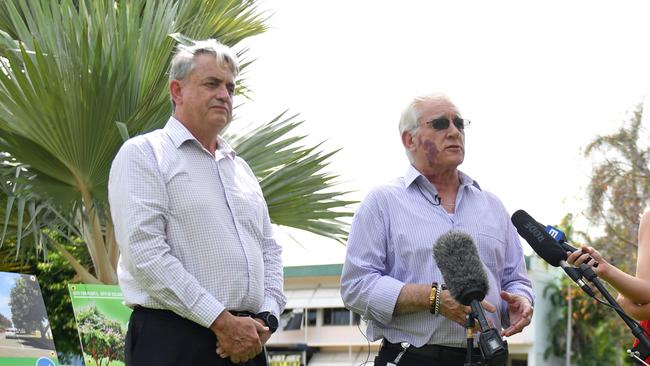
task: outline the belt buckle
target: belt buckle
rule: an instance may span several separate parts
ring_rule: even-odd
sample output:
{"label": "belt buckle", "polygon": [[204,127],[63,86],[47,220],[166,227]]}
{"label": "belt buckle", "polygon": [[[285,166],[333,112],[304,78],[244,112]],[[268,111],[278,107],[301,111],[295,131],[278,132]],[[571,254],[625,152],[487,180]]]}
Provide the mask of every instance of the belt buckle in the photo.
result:
{"label": "belt buckle", "polygon": [[400,345],[402,347],[402,351],[398,354],[393,362],[389,362],[388,361],[387,366],[397,366],[404,355],[408,349],[411,345],[407,342],[401,342]]}

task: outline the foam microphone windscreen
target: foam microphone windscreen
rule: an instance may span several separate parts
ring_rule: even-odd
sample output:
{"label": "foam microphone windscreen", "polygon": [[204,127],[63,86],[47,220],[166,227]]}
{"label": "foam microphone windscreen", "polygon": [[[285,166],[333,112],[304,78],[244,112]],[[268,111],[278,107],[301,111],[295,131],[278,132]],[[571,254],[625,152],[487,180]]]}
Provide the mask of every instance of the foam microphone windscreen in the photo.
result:
{"label": "foam microphone windscreen", "polygon": [[468,234],[461,231],[452,230],[440,236],[433,247],[433,254],[439,268],[444,278],[446,284],[453,298],[460,303],[467,306],[474,300],[482,301],[489,289],[489,283],[475,245],[473,239]]}
{"label": "foam microphone windscreen", "polygon": [[559,266],[561,261],[566,260],[567,256],[566,252],[557,243],[546,231],[544,226],[532,218],[529,214],[522,210],[517,210],[512,216],[511,220],[520,236],[526,240],[535,252],[547,262],[555,267]]}

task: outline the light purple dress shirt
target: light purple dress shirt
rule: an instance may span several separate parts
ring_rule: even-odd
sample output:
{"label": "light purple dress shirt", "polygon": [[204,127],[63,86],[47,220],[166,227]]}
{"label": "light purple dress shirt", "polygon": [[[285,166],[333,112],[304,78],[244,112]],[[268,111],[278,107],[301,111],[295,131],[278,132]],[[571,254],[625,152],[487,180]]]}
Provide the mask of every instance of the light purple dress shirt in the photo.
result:
{"label": "light purple dress shirt", "polygon": [[522,247],[517,233],[510,221],[508,212],[497,197],[481,189],[475,181],[461,172],[454,214],[448,214],[436,201],[437,189],[411,165],[406,174],[390,183],[373,189],[364,200],[355,214],[349,236],[347,254],[341,279],[341,294],[347,307],[369,320],[367,334],[373,341],[384,337],[393,343],[406,342],[418,347],[427,344],[466,347],[466,335],[464,327],[442,316],[425,311],[404,315],[393,315],[398,295],[404,285],[410,283],[419,284],[444,283],[444,279],[433,258],[432,249],[438,238],[449,230],[461,230],[473,238],[489,281],[490,289],[486,299],[497,307],[497,313],[484,312],[494,325],[507,325],[507,304],[500,297],[500,290],[522,295],[533,303],[532,287],[527,275]]}

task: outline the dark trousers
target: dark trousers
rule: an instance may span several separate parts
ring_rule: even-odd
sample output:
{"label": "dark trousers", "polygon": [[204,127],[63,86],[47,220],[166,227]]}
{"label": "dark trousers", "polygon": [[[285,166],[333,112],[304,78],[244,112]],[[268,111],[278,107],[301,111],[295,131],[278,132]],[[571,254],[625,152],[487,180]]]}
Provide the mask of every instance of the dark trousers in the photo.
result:
{"label": "dark trousers", "polygon": [[[428,345],[418,348],[410,346],[401,358],[397,366],[464,366],[466,358],[466,349],[433,345]],[[403,349],[399,344],[394,344],[389,342],[384,339],[378,355],[374,361],[374,366],[385,366],[389,363],[394,363],[398,355]],[[477,349],[473,349],[472,362],[478,364],[480,360],[480,351]]]}
{"label": "dark trousers", "polygon": [[[229,358],[223,360],[216,352],[217,338],[211,330],[178,315],[171,311],[136,307],[131,315],[125,342],[125,366],[227,366],[234,365]],[[264,351],[255,358],[245,363],[235,364],[241,366],[267,366],[266,355]]]}

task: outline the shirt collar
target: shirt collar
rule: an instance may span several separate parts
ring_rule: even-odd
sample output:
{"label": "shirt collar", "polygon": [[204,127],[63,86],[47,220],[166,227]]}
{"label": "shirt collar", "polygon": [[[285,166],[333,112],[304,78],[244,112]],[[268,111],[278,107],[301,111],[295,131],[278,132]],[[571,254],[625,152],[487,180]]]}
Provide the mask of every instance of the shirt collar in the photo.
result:
{"label": "shirt collar", "polygon": [[[197,141],[195,142],[200,145],[200,144],[188,129],[179,121],[175,117],[171,116],[165,126],[164,130],[173,142],[176,148],[178,148],[185,142],[189,140]],[[233,159],[235,158],[236,154],[234,150],[221,136],[217,136],[217,140],[218,152]]]}
{"label": "shirt collar", "polygon": [[[419,179],[426,179],[413,165],[409,165],[409,166],[404,176],[404,180],[407,187],[409,186],[419,178],[417,177],[423,177]],[[475,186],[478,190],[482,190],[478,182],[474,180],[470,177],[461,171],[459,171],[460,187],[458,188],[463,188],[466,186]]]}

